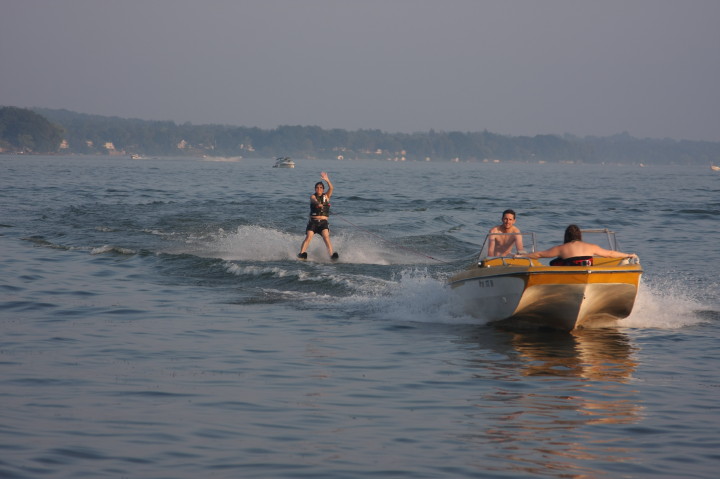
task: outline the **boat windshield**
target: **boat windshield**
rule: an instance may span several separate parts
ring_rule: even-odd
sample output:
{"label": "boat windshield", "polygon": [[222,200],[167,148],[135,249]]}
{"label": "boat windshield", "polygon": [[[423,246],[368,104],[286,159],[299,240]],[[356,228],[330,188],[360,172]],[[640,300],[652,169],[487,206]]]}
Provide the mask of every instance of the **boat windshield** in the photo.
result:
{"label": "boat windshield", "polygon": [[583,241],[596,244],[606,249],[614,251],[619,251],[619,249],[616,238],[615,232],[605,228],[603,229],[582,229],[581,232]]}
{"label": "boat windshield", "polygon": [[[479,257],[481,259],[497,257],[511,257],[516,254],[524,254],[537,251],[536,233],[491,233],[486,236]],[[583,241],[597,244],[603,248],[615,251],[619,251],[615,232],[608,229],[581,229]],[[551,247],[558,243],[548,244],[545,249]]]}

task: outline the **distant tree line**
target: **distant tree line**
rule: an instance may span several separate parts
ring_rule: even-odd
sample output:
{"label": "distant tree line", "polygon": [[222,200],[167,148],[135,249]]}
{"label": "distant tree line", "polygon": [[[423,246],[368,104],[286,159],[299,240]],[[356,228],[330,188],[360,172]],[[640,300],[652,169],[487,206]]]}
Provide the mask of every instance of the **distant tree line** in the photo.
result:
{"label": "distant tree line", "polygon": [[149,156],[225,156],[265,157],[288,156],[307,158],[382,159],[484,161],[561,162],[594,163],[695,164],[720,164],[720,142],[678,141],[670,139],[638,139],[624,133],[608,137],[578,137],[570,135],[505,136],[488,132],[445,132],[433,130],[411,134],[366,130],[323,129],[317,126],[283,126],[273,129],[219,125],[176,124],[170,121],[152,121],[83,114],[65,110],[43,109],[25,110],[12,107],[0,108],[0,146],[5,151],[50,152],[123,155],[138,154]]}
{"label": "distant tree line", "polygon": [[28,153],[52,153],[57,151],[63,137],[63,131],[61,127],[53,124],[41,115],[30,110],[13,107],[1,107],[0,112],[0,152],[6,151]]}

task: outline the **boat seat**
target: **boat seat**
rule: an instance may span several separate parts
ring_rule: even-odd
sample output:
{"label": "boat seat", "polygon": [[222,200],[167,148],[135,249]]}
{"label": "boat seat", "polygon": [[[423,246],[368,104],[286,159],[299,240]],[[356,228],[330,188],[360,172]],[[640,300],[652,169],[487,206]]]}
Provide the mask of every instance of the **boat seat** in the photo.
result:
{"label": "boat seat", "polygon": [[549,262],[550,266],[593,266],[593,256],[576,256],[578,257],[562,258],[556,258]]}

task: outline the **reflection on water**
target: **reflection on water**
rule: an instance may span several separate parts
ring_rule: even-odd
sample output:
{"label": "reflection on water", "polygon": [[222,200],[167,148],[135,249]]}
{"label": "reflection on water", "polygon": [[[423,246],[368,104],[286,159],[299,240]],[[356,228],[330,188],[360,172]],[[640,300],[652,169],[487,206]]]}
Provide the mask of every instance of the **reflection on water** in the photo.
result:
{"label": "reflection on water", "polygon": [[520,356],[525,366],[523,375],[572,376],[606,382],[629,382],[638,363],[632,357],[635,351],[628,337],[617,329],[582,329],[566,334],[544,333],[512,333],[511,343]]}
{"label": "reflection on water", "polygon": [[631,382],[637,363],[633,356],[635,351],[627,336],[620,331],[613,329],[577,330],[568,335],[543,335],[513,334],[512,343],[519,355],[523,365],[521,372],[524,376],[545,376],[576,377],[585,380],[574,384],[574,388],[584,394],[570,395],[565,399],[586,416],[588,423],[631,423],[637,421],[641,407],[635,403],[635,391],[628,386]]}
{"label": "reflection on water", "polygon": [[607,470],[607,463],[631,462],[634,449],[630,444],[628,429],[642,418],[639,394],[633,386],[633,374],[637,366],[636,349],[626,335],[615,329],[593,329],[564,334],[533,332],[506,333],[510,352],[515,359],[507,365],[515,370],[478,400],[476,406],[481,411],[483,432],[463,439],[494,448],[491,455],[501,461],[496,467],[499,472],[513,462],[515,470],[528,474],[545,474],[554,470],[565,477],[595,476],[600,471]]}

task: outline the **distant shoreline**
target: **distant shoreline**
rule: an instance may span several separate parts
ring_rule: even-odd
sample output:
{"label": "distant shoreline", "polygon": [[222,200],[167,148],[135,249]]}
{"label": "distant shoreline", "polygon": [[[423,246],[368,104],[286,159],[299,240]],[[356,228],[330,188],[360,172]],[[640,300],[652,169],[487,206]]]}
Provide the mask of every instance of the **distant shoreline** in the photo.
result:
{"label": "distant shoreline", "polygon": [[[280,156],[311,159],[315,158],[345,160],[432,161],[492,163],[496,162],[577,164],[633,164],[643,166],[664,164],[707,165],[720,164],[720,142],[661,139],[639,139],[624,133],[607,137],[579,137],[568,135],[505,136],[489,132],[445,132],[432,130],[420,133],[388,133],[377,130],[358,130],[324,129],[314,126],[282,126],[269,130],[241,126],[176,124],[170,121],[152,121],[84,114],[65,110],[36,108],[24,111],[38,116],[37,123],[47,122],[53,134],[60,135],[54,151],[46,146],[44,151],[36,148],[41,136],[34,128],[0,138],[0,154],[33,154],[168,157],[274,158]],[[5,107],[0,110],[20,110],[12,107]]]}

